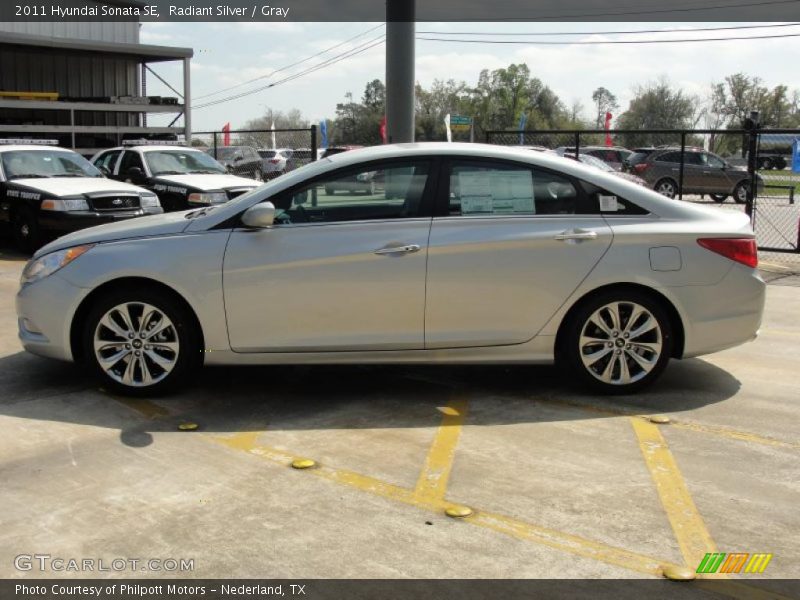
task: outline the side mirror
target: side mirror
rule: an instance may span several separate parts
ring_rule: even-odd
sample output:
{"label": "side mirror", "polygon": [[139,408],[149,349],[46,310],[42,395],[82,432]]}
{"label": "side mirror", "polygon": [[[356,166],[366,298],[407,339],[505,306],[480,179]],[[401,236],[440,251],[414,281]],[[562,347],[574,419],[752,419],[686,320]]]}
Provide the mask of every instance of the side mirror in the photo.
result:
{"label": "side mirror", "polygon": [[126,176],[131,182],[136,183],[140,183],[144,181],[145,177],[144,173],[140,167],[132,167],[127,170]]}
{"label": "side mirror", "polygon": [[267,201],[253,206],[246,211],[242,216],[242,222],[246,227],[259,229],[268,228],[273,225],[276,211],[275,207],[272,203]]}

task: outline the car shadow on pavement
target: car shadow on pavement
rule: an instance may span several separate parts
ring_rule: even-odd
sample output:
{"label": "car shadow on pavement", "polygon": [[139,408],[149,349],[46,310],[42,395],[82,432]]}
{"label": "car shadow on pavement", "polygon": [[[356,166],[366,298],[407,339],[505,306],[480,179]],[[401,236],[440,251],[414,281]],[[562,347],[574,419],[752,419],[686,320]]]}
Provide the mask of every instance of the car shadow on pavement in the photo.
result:
{"label": "car shadow on pavement", "polygon": [[211,367],[204,369],[190,388],[173,396],[144,400],[116,397],[101,390],[93,378],[75,365],[42,359],[22,352],[0,359],[0,414],[20,419],[69,423],[120,430],[121,443],[138,448],[153,443],[153,433],[175,431],[179,422],[197,422],[203,431],[223,433],[271,430],[276,431],[376,429],[438,427],[442,414],[439,409],[454,400],[467,400],[469,405],[468,425],[474,426],[604,418],[621,414],[682,412],[725,401],[738,392],[741,383],[727,371],[700,359],[673,361],[659,382],[644,393],[630,396],[601,397],[571,385],[557,368],[544,366],[311,366]]}

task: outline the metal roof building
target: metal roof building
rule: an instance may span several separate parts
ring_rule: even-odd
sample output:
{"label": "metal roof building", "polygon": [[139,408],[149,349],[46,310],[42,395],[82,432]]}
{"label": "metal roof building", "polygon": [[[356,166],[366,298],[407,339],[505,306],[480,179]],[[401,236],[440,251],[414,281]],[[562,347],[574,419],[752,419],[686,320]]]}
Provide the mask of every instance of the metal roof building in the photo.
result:
{"label": "metal roof building", "polygon": [[[117,145],[125,138],[185,135],[187,140],[191,137],[191,106],[190,61],[193,49],[139,44],[139,22],[98,21],[94,22],[0,22],[0,137],[29,137],[58,139],[61,145],[72,147],[86,154],[100,148]],[[147,97],[146,86],[149,64],[165,61],[181,61],[183,66],[183,91],[173,90],[177,98]],[[176,117],[168,127],[147,127],[147,115],[153,113],[172,113]],[[135,3],[121,0],[98,0],[98,4],[130,5]],[[183,127],[172,126],[183,115]]]}

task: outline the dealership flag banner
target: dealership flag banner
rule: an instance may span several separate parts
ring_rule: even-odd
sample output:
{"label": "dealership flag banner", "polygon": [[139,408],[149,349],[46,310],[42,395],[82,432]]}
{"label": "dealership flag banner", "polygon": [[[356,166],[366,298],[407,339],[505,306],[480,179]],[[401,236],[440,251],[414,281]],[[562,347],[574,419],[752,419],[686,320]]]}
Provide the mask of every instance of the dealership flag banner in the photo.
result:
{"label": "dealership flag banner", "polygon": [[380,122],[379,130],[383,145],[387,143],[387,139],[386,116],[384,115]]}
{"label": "dealership flag banner", "polygon": [[447,142],[452,142],[452,134],[450,126],[450,115],[449,113],[445,115],[444,121],[446,132]]}
{"label": "dealership flag banner", "polygon": [[796,173],[800,173],[800,138],[794,138],[792,145],[792,171]]}
{"label": "dealership flag banner", "polygon": [[524,145],[524,132],[527,120],[527,115],[523,112],[520,117],[518,126],[519,134],[519,145]]}
{"label": "dealership flag banner", "polygon": [[275,123],[273,119],[271,126],[271,128],[272,134],[271,132],[272,149],[275,150],[276,148],[276,142]]}
{"label": "dealership flag banner", "polygon": [[320,138],[321,138],[320,143],[321,148],[328,148],[328,140],[327,121],[324,119],[319,122]]}
{"label": "dealership flag banner", "polygon": [[229,146],[230,144],[230,123],[228,122],[222,127],[223,137],[223,146]]}
{"label": "dealership flag banner", "polygon": [[605,129],[606,133],[605,144],[608,148],[609,147],[613,146],[612,138],[609,132],[613,116],[611,112],[607,112],[605,116]]}

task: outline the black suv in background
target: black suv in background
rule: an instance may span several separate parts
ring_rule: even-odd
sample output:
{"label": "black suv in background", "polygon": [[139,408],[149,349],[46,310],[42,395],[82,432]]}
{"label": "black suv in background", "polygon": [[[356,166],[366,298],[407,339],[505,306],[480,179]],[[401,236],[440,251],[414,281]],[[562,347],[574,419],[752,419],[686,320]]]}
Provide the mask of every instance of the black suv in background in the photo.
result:
{"label": "black suv in background", "polygon": [[[736,203],[742,204],[746,202],[749,181],[747,172],[744,168],[732,166],[720,157],[701,148],[686,147],[684,153],[683,194],[709,195],[716,203],[722,203],[731,195]],[[681,147],[644,148],[630,156],[625,166],[625,170],[644,179],[649,187],[670,198],[675,198],[680,192],[680,183]],[[763,186],[763,179],[757,174],[757,185],[760,190]]]}
{"label": "black suv in background", "polygon": [[239,176],[251,178],[257,181],[263,181],[265,175],[262,162],[262,158],[254,147],[248,146],[218,146],[215,151],[212,147],[208,152],[231,173]]}

